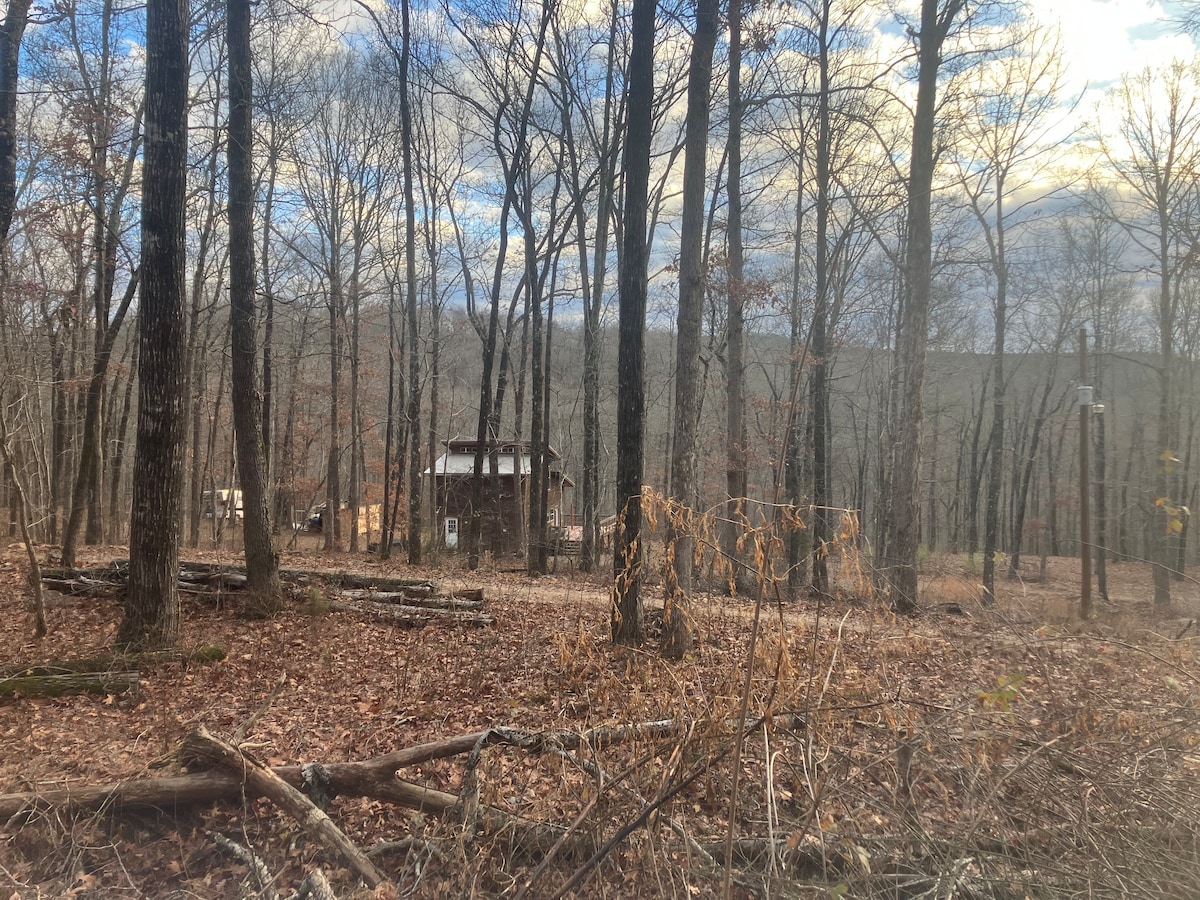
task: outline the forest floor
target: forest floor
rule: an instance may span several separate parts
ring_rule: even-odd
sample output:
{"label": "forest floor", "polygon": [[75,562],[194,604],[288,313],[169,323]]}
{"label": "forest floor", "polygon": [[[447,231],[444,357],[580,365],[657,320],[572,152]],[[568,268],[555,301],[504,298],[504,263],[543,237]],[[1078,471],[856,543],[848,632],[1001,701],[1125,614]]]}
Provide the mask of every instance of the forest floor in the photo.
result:
{"label": "forest floor", "polygon": [[[924,561],[922,611],[898,618],[864,595],[857,564],[844,563],[835,600],[802,599],[764,607],[749,691],[748,727],[738,767],[732,868],[725,865],[735,740],[754,612],[753,599],[697,596],[697,649],[679,664],[660,660],[653,639],[638,651],[611,645],[605,580],[570,573],[534,578],[512,571],[466,571],[455,559],[422,570],[364,555],[289,551],[285,567],[432,579],[444,588],[482,587],[494,625],[472,628],[436,622],[411,630],[328,608],[334,588],[317,583],[295,591],[282,615],[248,620],[237,594],[184,600],[182,646],[222,646],[223,662],[166,662],[143,669],[136,693],[0,700],[0,793],[33,792],[179,774],[179,743],[199,726],[226,739],[249,723],[241,748],[268,766],[359,761],[420,743],[506,726],[533,733],[671,720],[679,727],[605,746],[524,748],[508,743],[403,769],[400,778],[469,798],[462,809],[436,817],[366,796],[334,798],[328,814],[389,878],[375,896],[720,896],[728,875],[733,896],[1200,897],[1200,587],[1190,579],[1174,582],[1171,608],[1153,607],[1150,569],[1131,562],[1108,565],[1108,595],[1087,623],[1078,621],[1079,561],[1051,558],[1044,581],[1000,579],[998,603],[984,608],[968,561],[951,555]],[[266,799],[249,797],[162,811],[33,807],[0,823],[0,897],[288,897],[315,868],[324,871],[338,897],[371,896],[341,860]],[[46,639],[33,639],[22,546],[0,551],[0,668],[96,656],[111,648],[121,610],[116,598],[53,604]],[[477,789],[480,805],[571,831],[553,854],[517,848],[512,830],[484,826],[471,801]],[[272,880],[265,888],[217,834],[254,853]],[[125,556],[124,548],[88,548],[86,565]],[[184,552],[185,558],[235,564],[235,554]],[[650,585],[648,610],[662,593]]]}

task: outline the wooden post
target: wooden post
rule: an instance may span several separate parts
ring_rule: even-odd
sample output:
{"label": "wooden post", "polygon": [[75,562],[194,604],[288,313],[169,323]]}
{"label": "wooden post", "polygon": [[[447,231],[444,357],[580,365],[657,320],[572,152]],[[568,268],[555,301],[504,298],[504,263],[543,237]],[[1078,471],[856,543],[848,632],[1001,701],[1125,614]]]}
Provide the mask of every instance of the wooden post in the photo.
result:
{"label": "wooden post", "polygon": [[1091,552],[1089,458],[1089,421],[1092,411],[1092,389],[1089,384],[1086,329],[1081,327],[1079,331],[1080,380],[1079,387],[1079,407],[1080,521],[1081,594],[1080,615],[1082,620],[1090,619],[1092,610],[1091,583]]}

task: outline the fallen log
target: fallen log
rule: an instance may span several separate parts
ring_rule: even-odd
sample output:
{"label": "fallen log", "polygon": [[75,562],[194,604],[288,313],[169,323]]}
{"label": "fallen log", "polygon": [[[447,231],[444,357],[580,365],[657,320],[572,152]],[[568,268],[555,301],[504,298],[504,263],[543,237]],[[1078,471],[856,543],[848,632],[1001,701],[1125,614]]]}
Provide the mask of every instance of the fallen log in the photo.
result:
{"label": "fallen log", "polygon": [[347,601],[331,600],[328,607],[336,611],[357,613],[403,627],[412,628],[421,627],[436,622],[480,627],[494,625],[494,617],[487,615],[464,611],[428,608],[405,605],[397,605],[364,601]]}
{"label": "fallen log", "polygon": [[[241,777],[225,771],[211,770],[183,775],[130,780],[125,782],[59,788],[0,795],[0,825],[38,809],[55,808],[123,810],[141,808],[153,808],[170,812],[184,807],[226,800],[238,800],[253,792]],[[326,766],[330,787],[337,795],[367,797],[423,813],[444,817],[457,813],[461,803],[456,795],[400,779],[391,773],[374,782],[355,772],[351,778],[343,777],[352,763]],[[486,805],[479,812],[479,821],[486,832],[510,834],[514,847],[529,854],[544,852],[558,842],[564,831],[558,826],[529,819]],[[306,784],[300,765],[272,769],[276,774],[297,790]]]}
{"label": "fallen log", "polygon": [[56,591],[66,595],[95,598],[102,597],[106,598],[115,596],[120,587],[119,583],[107,580],[83,578],[73,580],[43,575],[41,581],[43,588]]}
{"label": "fallen log", "polygon": [[244,589],[249,581],[247,577],[243,572],[229,571],[190,571],[185,569],[180,572],[179,580],[182,585],[201,585],[216,588]]}
{"label": "fallen log", "polygon": [[382,602],[401,602],[405,599],[413,599],[420,600],[434,597],[434,590],[432,585],[413,585],[394,590],[384,590],[371,587],[367,588],[360,588],[342,589],[338,594],[349,599],[363,599],[378,600]]}
{"label": "fallen log", "polygon": [[[638,739],[658,739],[682,734],[690,727],[688,722],[664,720],[641,723],[599,727],[585,731],[530,732],[506,727],[473,732],[416,745],[363,761],[327,763],[322,768],[329,788],[334,795],[370,797],[423,812],[446,815],[460,807],[458,796],[400,779],[395,775],[399,770],[422,763],[468,753],[481,744],[508,744],[536,753],[551,749],[573,750],[585,745],[598,748]],[[116,809],[148,807],[166,810],[244,796],[247,787],[242,778],[222,771],[213,770],[190,774],[139,779],[107,784],[58,787],[0,795],[0,824],[36,808]],[[560,827],[530,820],[488,805],[480,808],[480,820],[489,831],[507,830],[513,834],[517,846],[529,852],[546,851],[564,834]],[[306,784],[302,765],[275,767],[270,771],[295,788]]]}
{"label": "fallen log", "polygon": [[75,674],[101,674],[145,669],[168,663],[190,661],[202,663],[221,661],[227,656],[222,648],[214,646],[203,646],[190,651],[172,650],[145,651],[131,654],[117,654],[97,657],[10,666],[0,670],[0,679]]}
{"label": "fallen log", "polygon": [[405,605],[425,609],[451,609],[473,611],[483,609],[483,600],[462,599],[454,597],[436,596],[420,596],[405,592],[378,592],[366,590],[344,590],[339,593],[340,597],[346,600]]}
{"label": "fallen log", "polygon": [[205,759],[244,779],[248,789],[269,799],[296,819],[302,826],[328,849],[336,853],[373,889],[387,881],[386,877],[328,816],[298,790],[280,778],[275,772],[248,756],[240,750],[213,736],[202,725],[184,740],[183,751],[187,756]]}
{"label": "fallen log", "polygon": [[388,591],[399,591],[411,588],[427,588],[431,594],[437,590],[433,582],[426,579],[409,579],[393,577],[383,577],[366,574],[342,573],[333,573],[324,576],[330,581],[343,588],[354,589],[370,589]]}
{"label": "fallen log", "polygon": [[[0,824],[39,808],[110,809],[116,811],[139,808],[154,808],[170,812],[179,808],[225,800],[238,800],[247,794],[248,786],[241,778],[224,771],[210,770],[192,774],[131,780],[125,782],[58,788],[0,795]],[[387,775],[378,782],[356,776],[348,780],[335,774],[351,764],[336,764],[327,767],[330,785],[338,795],[367,797],[432,815],[445,816],[458,810],[459,798],[455,795]],[[489,833],[511,832],[516,847],[527,853],[544,852],[559,839],[563,830],[557,826],[538,822],[488,806],[480,811],[480,820]],[[306,784],[299,765],[272,769],[290,785],[298,789]]]}
{"label": "fallen log", "polygon": [[107,566],[87,568],[48,567],[42,569],[43,582],[47,579],[59,579],[69,581],[88,580],[111,581],[124,579],[128,573],[127,564],[123,567],[116,562]]}
{"label": "fallen log", "polygon": [[209,563],[198,561],[181,560],[179,564],[181,572],[209,575],[214,574],[245,574],[245,566],[231,563]]}
{"label": "fallen log", "polygon": [[119,672],[50,674],[11,677],[0,679],[0,698],[19,697],[57,697],[70,694],[87,693],[105,695],[132,692],[138,689],[139,675],[137,671]]}
{"label": "fallen log", "polygon": [[[374,592],[404,593],[410,596],[437,596],[436,585],[427,579],[410,579],[302,569],[279,569],[280,579],[287,581],[319,581],[343,588]],[[118,559],[108,566],[89,568],[48,568],[43,570],[42,581],[45,586],[63,593],[80,594],[106,593],[116,586],[122,585],[128,577],[128,560]],[[196,561],[181,561],[179,579],[184,585],[205,584],[234,589],[246,586],[246,570],[244,565],[207,563]],[[476,597],[472,591],[457,598],[482,600],[481,589]]]}

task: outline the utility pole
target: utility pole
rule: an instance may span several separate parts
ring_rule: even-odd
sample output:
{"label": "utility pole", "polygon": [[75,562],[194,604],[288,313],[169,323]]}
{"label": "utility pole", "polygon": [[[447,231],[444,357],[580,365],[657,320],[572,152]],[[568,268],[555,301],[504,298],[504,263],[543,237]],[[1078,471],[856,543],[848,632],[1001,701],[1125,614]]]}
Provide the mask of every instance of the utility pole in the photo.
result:
{"label": "utility pole", "polygon": [[1091,586],[1091,549],[1089,459],[1089,420],[1092,413],[1093,387],[1088,383],[1089,377],[1087,353],[1087,339],[1086,328],[1080,327],[1079,333],[1080,382],[1078,388],[1078,397],[1080,432],[1079,437],[1079,466],[1081,590],[1080,614],[1082,621],[1091,618],[1092,607]]}

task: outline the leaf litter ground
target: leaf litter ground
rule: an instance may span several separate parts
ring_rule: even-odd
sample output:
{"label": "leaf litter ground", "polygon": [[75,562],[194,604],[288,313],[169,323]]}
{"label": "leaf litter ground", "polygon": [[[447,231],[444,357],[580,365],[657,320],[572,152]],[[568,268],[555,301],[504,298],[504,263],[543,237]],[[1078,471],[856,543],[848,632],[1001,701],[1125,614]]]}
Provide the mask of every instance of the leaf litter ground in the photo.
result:
{"label": "leaf litter ground", "polygon": [[[1109,564],[1110,599],[1087,624],[1072,617],[1080,586],[1077,560],[1051,560],[1045,582],[1002,581],[997,605],[984,608],[961,557],[929,561],[920,616],[898,619],[859,595],[849,576],[838,599],[819,604],[812,597],[765,607],[751,682],[750,727],[743,749],[729,879],[734,896],[1200,896],[1200,663],[1200,590],[1189,580],[1176,582],[1170,610],[1152,608],[1149,570],[1138,563]],[[600,896],[717,896],[724,890],[732,747],[753,613],[752,600],[697,597],[698,646],[679,665],[609,644],[606,588],[601,580],[570,574],[533,579],[510,571],[465,572],[453,562],[421,571],[363,556],[307,554],[286,557],[287,567],[432,578],[443,587],[483,587],[495,625],[481,629],[435,624],[411,631],[324,608],[318,587],[298,591],[283,616],[255,622],[242,617],[237,597],[185,599],[182,646],[220,645],[229,655],[220,663],[176,662],[144,670],[137,694],[12,700],[0,705],[0,792],[15,792],[177,774],[180,740],[200,725],[226,738],[253,719],[242,749],[268,765],[361,760],[418,743],[499,726],[541,732],[670,719],[692,726],[669,737],[559,753],[489,746],[471,768],[461,756],[402,770],[400,777],[455,794],[477,788],[480,803],[574,831],[549,863],[514,849],[511,835],[475,827],[469,812],[437,818],[367,798],[336,798],[329,814],[407,896]],[[8,896],[287,897],[316,867],[324,870],[339,897],[366,895],[347,868],[265,800],[249,798],[176,810],[109,813],[53,808],[0,823],[0,889]],[[110,647],[120,614],[117,600],[83,600],[52,606],[48,639],[32,640],[20,547],[12,547],[0,565],[0,599],[11,612],[0,623],[0,666],[95,656]],[[265,893],[242,860],[220,848],[216,832],[255,852],[275,879]],[[95,548],[91,563],[125,555],[120,548]],[[649,586],[648,608],[662,592]]]}

